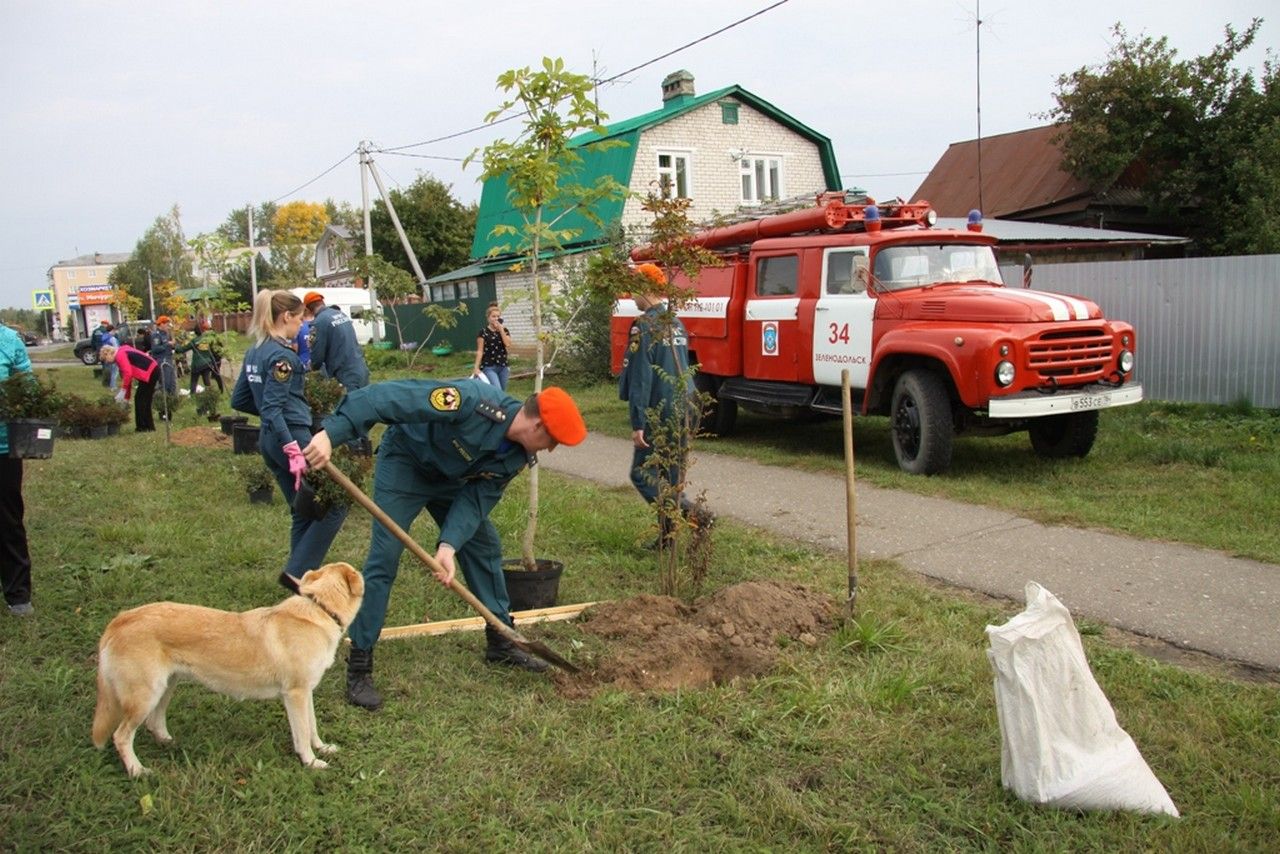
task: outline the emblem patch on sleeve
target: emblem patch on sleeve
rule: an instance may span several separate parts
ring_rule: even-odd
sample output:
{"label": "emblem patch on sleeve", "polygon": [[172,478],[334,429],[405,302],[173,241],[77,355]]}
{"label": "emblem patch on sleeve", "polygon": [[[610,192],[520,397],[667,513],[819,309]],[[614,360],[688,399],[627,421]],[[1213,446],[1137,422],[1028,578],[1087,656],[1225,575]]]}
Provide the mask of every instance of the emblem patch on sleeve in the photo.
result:
{"label": "emblem patch on sleeve", "polygon": [[277,362],[273,365],[272,372],[273,378],[280,382],[288,382],[292,376],[293,370],[291,365],[285,359]]}
{"label": "emblem patch on sleeve", "polygon": [[429,396],[429,401],[432,408],[442,412],[455,411],[460,408],[461,398],[458,387],[446,386],[433,389]]}

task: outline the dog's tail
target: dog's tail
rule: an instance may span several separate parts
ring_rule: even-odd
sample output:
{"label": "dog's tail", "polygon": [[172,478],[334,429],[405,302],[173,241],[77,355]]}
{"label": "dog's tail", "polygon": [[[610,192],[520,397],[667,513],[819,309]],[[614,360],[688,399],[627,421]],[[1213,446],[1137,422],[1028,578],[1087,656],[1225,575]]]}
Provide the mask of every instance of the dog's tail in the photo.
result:
{"label": "dog's tail", "polygon": [[95,747],[101,750],[122,719],[122,710],[111,683],[104,674],[109,665],[106,644],[100,646],[97,676],[97,700],[92,727],[92,740]]}

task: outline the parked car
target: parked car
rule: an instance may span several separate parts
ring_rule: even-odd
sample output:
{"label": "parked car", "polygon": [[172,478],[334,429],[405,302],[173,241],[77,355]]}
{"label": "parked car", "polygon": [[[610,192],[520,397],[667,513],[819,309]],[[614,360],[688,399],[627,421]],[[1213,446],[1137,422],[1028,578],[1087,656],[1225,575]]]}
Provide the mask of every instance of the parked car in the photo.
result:
{"label": "parked car", "polygon": [[[128,343],[137,347],[137,335],[144,330],[149,333],[154,323],[149,319],[140,319],[132,321],[126,321],[116,325],[113,331],[120,343]],[[93,347],[91,338],[87,337],[77,340],[74,349],[74,354],[76,359],[89,366],[97,365],[99,361],[98,351]]]}
{"label": "parked car", "polygon": [[40,341],[40,336],[33,332],[16,327],[10,326],[19,336],[27,347],[39,345]]}

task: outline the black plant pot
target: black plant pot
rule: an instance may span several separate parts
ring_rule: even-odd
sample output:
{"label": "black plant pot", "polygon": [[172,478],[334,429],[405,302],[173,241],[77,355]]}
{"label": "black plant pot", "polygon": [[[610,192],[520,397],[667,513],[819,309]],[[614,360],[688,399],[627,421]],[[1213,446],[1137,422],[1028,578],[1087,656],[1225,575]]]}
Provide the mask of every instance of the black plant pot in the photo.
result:
{"label": "black plant pot", "polygon": [[330,509],[329,505],[320,501],[314,489],[304,477],[300,487],[297,491],[293,503],[293,509],[302,517],[312,520],[320,520],[327,514]]}
{"label": "black plant pot", "polygon": [[559,581],[564,567],[561,562],[542,559],[536,559],[537,569],[530,571],[524,569],[522,559],[516,558],[503,561],[504,573],[511,611],[517,611],[553,607],[557,601]]}
{"label": "black plant pot", "polygon": [[229,436],[233,435],[233,427],[238,424],[247,424],[249,419],[245,416],[221,416],[219,420],[222,433]]}
{"label": "black plant pot", "polygon": [[250,503],[255,504],[270,504],[272,500],[273,486],[267,486],[254,490],[248,492]]}
{"label": "black plant pot", "polygon": [[238,454],[252,454],[259,452],[259,429],[258,425],[240,424],[235,424],[232,431],[233,445],[233,453]]}
{"label": "black plant pot", "polygon": [[52,457],[54,440],[58,425],[56,421],[49,419],[18,419],[7,423],[9,451],[9,458],[34,459],[46,459]]}

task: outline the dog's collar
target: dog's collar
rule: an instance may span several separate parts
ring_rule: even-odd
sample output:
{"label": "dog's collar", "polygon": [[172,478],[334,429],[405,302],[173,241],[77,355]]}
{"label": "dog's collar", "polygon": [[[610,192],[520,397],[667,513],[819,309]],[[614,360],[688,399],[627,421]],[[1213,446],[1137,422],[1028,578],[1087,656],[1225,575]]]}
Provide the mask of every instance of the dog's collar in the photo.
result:
{"label": "dog's collar", "polygon": [[345,631],[345,627],[337,614],[309,593],[301,593],[301,595],[313,602],[317,606],[323,610],[337,625],[340,629]]}

